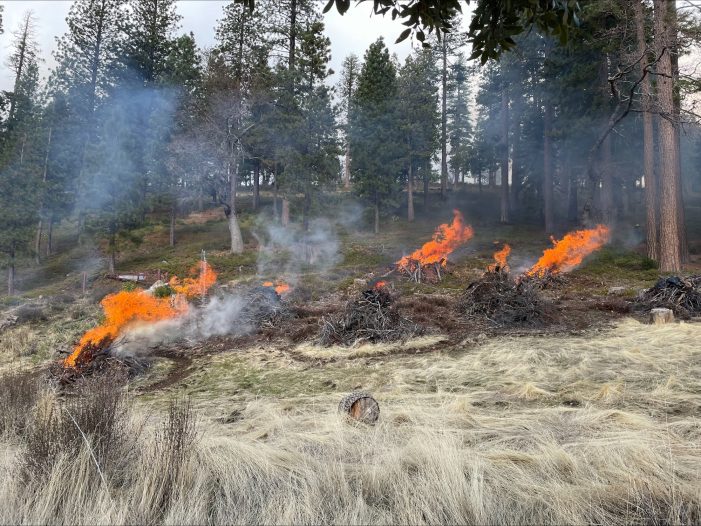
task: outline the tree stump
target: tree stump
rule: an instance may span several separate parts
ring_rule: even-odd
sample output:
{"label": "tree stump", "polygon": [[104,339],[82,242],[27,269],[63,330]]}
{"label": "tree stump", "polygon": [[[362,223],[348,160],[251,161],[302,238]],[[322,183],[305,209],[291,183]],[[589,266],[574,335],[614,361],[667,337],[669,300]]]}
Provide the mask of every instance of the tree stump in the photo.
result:
{"label": "tree stump", "polygon": [[652,324],[663,324],[670,323],[674,321],[674,315],[672,310],[667,308],[653,308],[650,312],[650,320]]}
{"label": "tree stump", "polygon": [[343,398],[339,404],[339,412],[340,412],[355,420],[368,424],[373,424],[377,422],[380,412],[379,405],[375,399],[368,393],[360,391],[354,391]]}

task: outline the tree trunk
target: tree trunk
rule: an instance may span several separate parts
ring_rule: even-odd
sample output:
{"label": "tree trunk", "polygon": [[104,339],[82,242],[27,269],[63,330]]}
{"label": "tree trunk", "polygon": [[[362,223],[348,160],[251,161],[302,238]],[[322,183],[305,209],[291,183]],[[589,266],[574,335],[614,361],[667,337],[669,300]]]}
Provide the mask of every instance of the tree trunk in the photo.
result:
{"label": "tree trunk", "polygon": [[175,230],[177,210],[176,211],[177,206],[175,200],[174,201],[171,206],[170,213],[169,236],[169,246],[174,247],[176,242]]}
{"label": "tree trunk", "polygon": [[46,257],[50,257],[53,253],[53,227],[54,221],[52,216],[49,216],[48,220],[47,231],[47,236],[46,251],[45,253]]}
{"label": "tree trunk", "polygon": [[441,199],[446,199],[448,173],[447,162],[447,72],[448,62],[447,58],[448,50],[447,38],[442,38],[442,77],[441,82],[442,86],[441,103]]}
{"label": "tree trunk", "polygon": [[350,167],[351,159],[350,144],[351,143],[347,142],[345,150],[344,165],[343,181],[345,189],[350,189]]}
{"label": "tree trunk", "polygon": [[683,198],[683,186],[681,164],[680,137],[681,109],[681,95],[678,82],[679,75],[678,52],[678,38],[675,21],[671,47],[673,51],[671,58],[672,64],[672,74],[674,85],[674,113],[673,117],[675,124],[675,135],[677,166],[677,178],[678,182],[677,203],[680,245],[680,255],[682,263],[688,263],[689,257],[688,240],[686,230],[685,212]]}
{"label": "tree trunk", "polygon": [[278,204],[279,200],[278,195],[278,185],[276,179],[273,186],[273,210],[274,218],[275,222],[280,223],[280,212]]}
{"label": "tree trunk", "polygon": [[259,209],[260,203],[260,160],[256,160],[254,167],[254,171],[253,192],[253,210],[256,211]]}
{"label": "tree trunk", "polygon": [[502,135],[501,139],[502,143],[502,154],[500,166],[501,176],[501,215],[500,219],[501,223],[508,223],[510,220],[509,185],[509,98],[506,89],[503,89],[501,99]]}
{"label": "tree trunk", "polygon": [[240,159],[237,151],[233,159],[233,172],[229,166],[230,174],[230,195],[228,224],[230,233],[230,243],[231,241],[230,252],[233,254],[240,254],[244,251],[242,236],[237,215],[236,198]]}
{"label": "tree trunk", "polygon": [[43,232],[43,222],[41,217],[38,222],[35,239],[35,244],[34,248],[35,256],[35,261],[37,265],[41,263],[41,257],[40,253],[42,236]]}
{"label": "tree trunk", "polygon": [[282,200],[282,204],[281,223],[283,227],[288,227],[290,222],[290,204],[288,199],[283,197]]}
{"label": "tree trunk", "polygon": [[674,113],[674,85],[672,75],[671,43],[676,32],[676,0],[654,0],[655,42],[656,56],[661,57],[657,64],[658,105],[665,118],[661,118],[658,127],[658,134],[661,153],[660,188],[660,222],[659,243],[660,255],[659,262],[661,272],[677,272],[681,271],[680,231],[678,205],[679,182],[675,124],[672,120]]}
{"label": "tree trunk", "polygon": [[601,146],[601,171],[602,175],[601,202],[600,200],[602,222],[610,227],[615,222],[614,203],[613,172],[612,167],[611,138],[611,134],[608,134]]}
{"label": "tree trunk", "polygon": [[410,160],[409,162],[407,184],[407,218],[408,222],[414,222],[414,214],[413,191],[413,181],[414,177],[413,172],[413,162]]}
{"label": "tree trunk", "polygon": [[[658,194],[657,179],[655,173],[654,146],[654,135],[653,116],[651,112],[652,98],[652,92],[649,72],[641,81],[642,95],[643,147],[643,173],[646,213],[646,235],[647,255],[650,259],[658,260],[659,256],[658,237]],[[644,68],[649,67],[649,62],[645,32],[645,20],[642,1],[638,0],[633,0],[636,26],[637,48],[639,56],[644,56],[640,63],[639,73],[642,78]]]}
{"label": "tree trunk", "polygon": [[492,167],[490,167],[488,173],[488,185],[490,189],[492,189],[496,188],[496,168]]}
{"label": "tree trunk", "polygon": [[512,152],[511,181],[510,204],[511,210],[515,213],[519,211],[519,202],[522,185],[522,181],[518,161],[518,157],[520,154],[520,116],[516,114],[516,118],[512,119],[514,125],[512,139]]}
{"label": "tree trunk", "polygon": [[311,210],[311,188],[307,187],[304,193],[303,220],[303,229],[305,232],[309,230],[309,218]]}
{"label": "tree trunk", "polygon": [[10,260],[8,266],[8,296],[15,296],[15,252],[13,248],[10,253]]}
{"label": "tree trunk", "polygon": [[424,166],[423,169],[424,174],[423,175],[423,198],[424,214],[427,214],[429,195],[430,169],[430,167]]}
{"label": "tree trunk", "polygon": [[550,103],[546,101],[544,112],[544,136],[543,159],[543,189],[544,211],[544,224],[546,233],[550,234],[554,233],[555,228],[554,217],[553,187],[553,166],[551,138],[552,130],[552,107]]}

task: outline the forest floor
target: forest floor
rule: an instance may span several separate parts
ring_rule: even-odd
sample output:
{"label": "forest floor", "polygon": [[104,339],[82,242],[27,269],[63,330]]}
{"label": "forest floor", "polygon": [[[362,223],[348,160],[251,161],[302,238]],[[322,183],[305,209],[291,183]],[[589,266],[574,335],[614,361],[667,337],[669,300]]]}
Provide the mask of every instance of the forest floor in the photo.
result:
{"label": "forest floor", "polygon": [[[476,237],[451,256],[450,272],[439,284],[415,283],[391,276],[389,286],[401,315],[424,327],[424,333],[401,342],[322,347],[317,342],[320,318],[337,312],[400,257],[429,240],[437,223],[451,220],[450,207],[439,206],[409,226],[403,219],[386,221],[382,235],[367,234],[353,221],[337,223],[338,253],[324,269],[256,250],[255,233],[263,230],[250,213],[241,220],[248,251],[238,257],[227,254],[228,231],[219,210],[191,215],[177,224],[178,245],[167,247],[167,226],[156,221],[134,234],[141,242],[122,246],[118,272],[165,272],[181,275],[197,262],[202,248],[219,275],[219,291],[235,291],[239,285],[278,278],[294,282],[294,291],[284,298],[292,315],[251,334],[176,341],[148,347],[148,367],[128,381],[129,422],[136,429],[155,429],[176,400],[189,399],[198,423],[198,436],[176,479],[143,430],[123,463],[104,468],[96,483],[93,460],[80,445],[22,488],[11,482],[34,443],[5,431],[1,444],[0,523],[127,523],[132,522],[219,523],[408,523],[691,524],[701,522],[701,369],[701,324],[692,320],[658,326],[647,324],[647,312],[631,309],[633,298],[660,275],[640,253],[633,226],[613,244],[590,257],[558,286],[540,292],[558,313],[554,322],[542,327],[512,327],[466,319],[457,308],[465,286],[480,277],[503,241],[512,245],[511,269],[526,269],[551,243],[535,226],[498,225],[481,214],[483,197],[471,195],[453,203],[474,227]],[[99,299],[122,285],[102,276],[97,245],[76,248],[49,259],[42,267],[20,270],[21,299],[4,299],[4,312],[20,313],[15,325],[0,331],[0,372],[35,376],[45,392],[29,414],[67,396],[55,387],[44,387],[49,366],[70,351],[83,332],[100,321]],[[376,426],[348,424],[335,410],[343,394],[359,389],[373,393],[382,412]],[[72,244],[70,228],[57,234],[59,248]],[[88,294],[80,294],[81,272],[90,272]],[[701,262],[694,254],[687,272],[698,273]],[[162,480],[169,480],[168,498],[164,500]]]}

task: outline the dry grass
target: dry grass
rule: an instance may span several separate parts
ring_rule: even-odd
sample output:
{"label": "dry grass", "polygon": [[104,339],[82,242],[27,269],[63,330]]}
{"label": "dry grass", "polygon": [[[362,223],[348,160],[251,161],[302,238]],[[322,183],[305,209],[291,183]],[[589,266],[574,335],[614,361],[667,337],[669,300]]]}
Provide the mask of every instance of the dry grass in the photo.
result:
{"label": "dry grass", "polygon": [[[8,442],[0,461],[0,523],[80,523],[103,524],[143,522],[189,524],[220,523],[290,523],[665,524],[698,524],[701,518],[701,353],[697,345],[701,325],[646,326],[627,320],[614,330],[580,337],[495,338],[463,349],[387,359],[366,386],[382,404],[380,422],[374,427],[348,425],[334,412],[340,394],[257,396],[244,392],[216,400],[202,391],[194,401],[200,415],[200,437],[187,443],[191,455],[178,456],[178,473],[169,472],[163,442],[145,432],[131,462],[106,474],[107,484],[95,483],[94,464],[84,447],[60,453],[49,474],[22,487],[13,478],[14,468],[24,455],[22,444]],[[322,365],[325,376],[344,375],[348,362]],[[238,406],[241,414],[229,424],[221,424],[216,417]],[[170,415],[171,428],[190,429],[185,420]],[[161,499],[165,477],[170,476],[168,498]],[[172,451],[181,451],[179,439]]]}

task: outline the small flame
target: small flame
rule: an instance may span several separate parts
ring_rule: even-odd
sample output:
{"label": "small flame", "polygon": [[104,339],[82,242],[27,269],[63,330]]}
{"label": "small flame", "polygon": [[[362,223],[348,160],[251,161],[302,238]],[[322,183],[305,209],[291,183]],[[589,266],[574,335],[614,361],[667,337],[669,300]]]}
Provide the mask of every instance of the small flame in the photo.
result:
{"label": "small flame", "polygon": [[424,244],[422,247],[411,254],[400,259],[396,264],[399,267],[409,270],[413,270],[418,264],[423,265],[438,263],[446,267],[447,258],[456,248],[470,240],[473,236],[474,232],[470,225],[464,225],[464,219],[462,215],[458,210],[453,210],[454,217],[451,224],[442,224],[438,226],[432,240]]}
{"label": "small flame", "polygon": [[275,292],[279,295],[283,295],[291,291],[291,286],[285,282],[281,280],[277,280],[276,284],[270,281],[263,282],[262,286],[267,287],[274,287]]}
{"label": "small flame", "polygon": [[374,288],[379,290],[380,289],[384,288],[387,286],[387,282],[385,281],[377,281],[379,282],[375,283]]}
{"label": "small flame", "polygon": [[542,277],[548,273],[555,274],[570,271],[579,265],[586,256],[599,249],[609,241],[609,228],[604,225],[597,225],[595,229],[581,230],[568,233],[559,241],[551,238],[554,246],[545,250],[542,256],[534,266],[526,272],[526,276],[533,276]]}
{"label": "small flame", "polygon": [[511,248],[509,244],[504,244],[503,248],[499,251],[495,252],[493,256],[495,263],[491,264],[487,267],[488,271],[493,272],[500,270],[505,272],[509,272],[509,267],[507,262],[507,258],[511,252]]}
{"label": "small flame", "polygon": [[[199,263],[200,275],[185,279],[182,284],[175,276],[169,283],[176,293],[174,297],[158,298],[144,290],[122,291],[106,296],[101,302],[104,315],[104,323],[86,332],[72,352],[63,362],[64,367],[75,367],[92,358],[83,354],[88,347],[102,347],[110,344],[129,326],[140,322],[149,323],[177,317],[185,314],[188,310],[187,298],[196,295],[205,293],[216,281],[217,274],[203,261]],[[191,273],[197,274],[197,266]]]}

